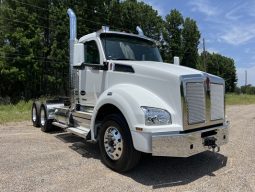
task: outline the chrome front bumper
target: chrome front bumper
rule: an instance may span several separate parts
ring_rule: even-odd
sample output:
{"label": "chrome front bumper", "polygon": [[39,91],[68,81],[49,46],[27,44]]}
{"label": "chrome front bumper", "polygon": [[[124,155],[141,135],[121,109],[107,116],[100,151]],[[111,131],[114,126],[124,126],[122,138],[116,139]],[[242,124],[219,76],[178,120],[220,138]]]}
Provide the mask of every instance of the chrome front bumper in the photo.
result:
{"label": "chrome front bumper", "polygon": [[209,147],[204,144],[205,139],[210,137],[215,139],[215,144],[219,147],[227,143],[228,141],[228,123],[224,123],[222,126],[218,126],[213,128],[203,130],[187,133],[179,133],[175,134],[167,132],[165,133],[152,134],[152,155],[157,156],[167,156],[182,157],[186,157],[194,155],[200,153],[204,151],[209,150]]}

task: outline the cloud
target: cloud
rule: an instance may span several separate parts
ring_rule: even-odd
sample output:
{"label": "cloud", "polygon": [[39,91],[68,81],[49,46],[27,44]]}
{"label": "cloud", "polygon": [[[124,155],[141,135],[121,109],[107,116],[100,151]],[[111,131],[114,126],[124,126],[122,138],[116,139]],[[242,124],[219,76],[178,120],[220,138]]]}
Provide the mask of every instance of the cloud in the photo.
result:
{"label": "cloud", "polygon": [[255,10],[254,12],[255,8],[255,2],[254,0],[248,8],[247,12],[249,16],[254,17],[255,17]]}
{"label": "cloud", "polygon": [[197,11],[202,13],[206,15],[207,16],[212,16],[217,15],[219,14],[219,10],[215,7],[210,4],[208,0],[195,0],[197,1],[192,1],[189,3],[192,7],[191,11],[193,12],[197,12]]}
{"label": "cloud", "polygon": [[252,53],[251,52],[251,48],[247,47],[249,48],[245,48],[244,51],[246,54]]}
{"label": "cloud", "polygon": [[237,20],[242,18],[243,16],[244,11],[247,10],[247,3],[241,3],[243,4],[235,5],[233,6],[230,11],[225,14],[226,19],[231,20]]}
{"label": "cloud", "polygon": [[157,11],[159,15],[164,17],[167,13],[167,10],[165,9],[161,6],[159,4],[157,1],[149,0],[138,0],[138,2],[143,2],[147,4],[148,4],[153,7],[153,9],[157,10]]}
{"label": "cloud", "polygon": [[243,2],[237,2],[233,5],[227,8],[227,5],[221,6],[216,7],[211,1],[207,0],[195,0],[197,1],[192,1],[188,4],[191,6],[191,11],[198,12],[202,13],[208,17],[203,18],[203,20],[210,24],[209,28],[213,31],[213,37],[216,41],[217,38],[218,43],[221,43],[233,45],[240,45],[249,42],[255,38],[255,27],[254,20],[250,20],[248,14],[250,7],[255,7],[255,0],[254,4]]}
{"label": "cloud", "polygon": [[229,27],[225,28],[225,30],[220,36],[219,40],[223,40],[225,42],[229,44],[236,45],[238,45],[246,43],[254,38],[255,38],[255,25],[240,25],[240,23],[238,27],[238,25],[233,25]]}

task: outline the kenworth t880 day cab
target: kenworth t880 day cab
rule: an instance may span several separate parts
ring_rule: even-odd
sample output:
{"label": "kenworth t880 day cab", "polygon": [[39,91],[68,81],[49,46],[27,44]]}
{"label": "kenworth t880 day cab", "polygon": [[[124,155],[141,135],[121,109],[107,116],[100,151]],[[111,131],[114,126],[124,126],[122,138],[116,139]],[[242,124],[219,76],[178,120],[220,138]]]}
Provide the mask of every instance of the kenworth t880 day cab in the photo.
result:
{"label": "kenworth t880 day cab", "polygon": [[156,46],[155,41],[143,35],[142,30],[138,27],[138,35],[121,32],[111,31],[107,26],[98,31],[84,36],[76,40],[76,16],[72,10],[68,9],[70,20],[70,97],[33,103],[32,110],[32,120],[34,126],[40,126],[42,131],[47,132],[52,130],[53,125],[84,138],[89,142],[99,143],[102,163],[116,171],[121,172],[127,171],[134,167],[139,161],[141,153],[149,153],[155,156],[164,156],[187,157],[208,150],[219,151],[219,147],[228,142],[228,123],[225,119],[225,111],[224,94],[225,86],[222,78],[203,72],[176,64],[164,63]]}

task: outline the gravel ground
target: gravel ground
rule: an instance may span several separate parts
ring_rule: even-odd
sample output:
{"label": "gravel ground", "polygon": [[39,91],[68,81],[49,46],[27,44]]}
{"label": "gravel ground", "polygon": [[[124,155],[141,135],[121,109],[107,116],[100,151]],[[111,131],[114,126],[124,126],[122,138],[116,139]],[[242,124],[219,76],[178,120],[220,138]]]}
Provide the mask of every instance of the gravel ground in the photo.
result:
{"label": "gravel ground", "polygon": [[11,123],[0,126],[0,192],[12,191],[16,191],[20,192],[25,191],[65,191],[69,192],[74,191],[112,191],[177,191],[196,192],[208,191],[212,192],[216,191],[255,192],[255,105],[249,105],[247,106],[231,106],[227,107],[227,114],[231,124],[230,140],[228,145],[222,147],[220,153],[216,154],[210,152],[206,152],[187,158],[152,157],[148,155],[143,157],[138,167],[126,174],[119,174],[112,171],[107,168],[100,162],[100,158],[98,146],[84,142],[84,140],[71,134],[59,131],[54,133],[48,134],[41,132],[40,129],[32,127],[31,122]]}

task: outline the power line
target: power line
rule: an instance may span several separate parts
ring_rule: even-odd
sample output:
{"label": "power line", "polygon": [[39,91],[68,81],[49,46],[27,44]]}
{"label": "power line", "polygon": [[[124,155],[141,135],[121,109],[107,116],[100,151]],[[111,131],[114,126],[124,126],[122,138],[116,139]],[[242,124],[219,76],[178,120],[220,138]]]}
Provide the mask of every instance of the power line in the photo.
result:
{"label": "power line", "polygon": [[34,26],[41,27],[47,29],[48,29],[56,31],[60,31],[54,28],[43,26],[44,25],[33,24],[29,22],[26,22],[15,19],[15,20],[7,18],[3,18],[6,20],[12,21],[13,22],[25,24]]}
{"label": "power line", "polygon": [[[20,13],[29,14],[27,12],[15,10],[10,8],[0,6],[0,9],[4,9],[10,11]],[[37,14],[36,17],[47,20],[55,22],[60,22],[49,18],[43,17],[42,17]]]}
{"label": "power line", "polygon": [[15,0],[11,0],[11,1],[20,3],[26,5],[27,5],[34,8],[40,9],[46,11],[48,11],[48,9],[38,6],[31,4],[20,1]]}
{"label": "power line", "polygon": [[[27,12],[20,11],[5,7],[0,7],[0,9],[4,9],[14,12],[23,13],[27,14]],[[47,20],[48,20],[58,23],[62,23],[60,24],[64,23],[62,20],[62,22],[52,19],[44,17],[42,17],[37,14],[37,17],[40,18]],[[102,25],[102,23],[94,21],[88,19],[78,18],[78,20],[83,20],[91,23],[98,24]],[[13,0],[11,1],[19,2],[23,4],[35,7],[39,9],[46,9],[38,6],[31,5],[33,4],[24,3],[20,1]]]}
{"label": "power line", "polygon": [[[23,2],[22,1],[12,0],[12,1],[21,3],[22,4],[33,7],[39,9],[43,10],[47,10],[49,13],[49,10],[45,8],[39,6],[35,6],[35,5]],[[94,21],[88,19],[78,18],[78,20],[82,20],[92,23],[102,25],[102,23]],[[115,29],[119,30],[120,31],[129,31],[129,30],[119,27],[113,25],[109,25],[111,26]],[[101,11],[94,10],[95,13],[98,13],[105,16],[105,18],[109,23],[109,19],[106,17],[109,16],[105,13],[99,12]],[[91,9],[83,7],[83,9],[85,9],[91,11]],[[140,13],[141,16],[147,14],[145,13]],[[58,21],[50,19],[51,20],[55,22],[59,22]],[[93,28],[92,30],[94,30]]]}
{"label": "power line", "polygon": [[[9,56],[18,56],[29,57],[33,57],[33,55],[29,55],[14,53],[10,53],[2,51],[0,51],[0,55],[3,54],[1,55],[6,54]],[[48,61],[61,62],[63,61],[52,59],[50,59],[46,57],[36,57],[36,58],[50,60]]]}
{"label": "power line", "polygon": [[[47,10],[49,13],[49,10],[45,8],[38,6],[32,5],[34,4],[25,3],[20,1],[14,0],[12,0],[12,1],[21,3],[25,5],[33,7],[39,9],[43,10]],[[84,20],[92,23],[100,24],[102,25],[101,23],[86,19],[81,18],[77,18],[80,20]],[[107,14],[99,12],[100,11],[96,11],[96,13],[104,14],[104,16],[107,16]],[[52,19],[48,19],[53,21],[56,22],[60,22]],[[91,9],[85,8],[83,8],[88,10],[91,11]],[[7,8],[5,9],[9,9],[11,8]],[[15,10],[11,9],[14,11],[17,11]],[[39,17],[42,18],[44,17]],[[45,18],[47,19],[49,18]]]}
{"label": "power line", "polygon": [[[49,9],[42,7],[38,6],[28,3],[22,2],[24,1],[10,0],[12,1],[20,3],[31,7],[36,8],[40,10],[47,11],[49,12]],[[95,9],[94,8],[94,13],[97,13],[103,15],[108,15],[104,13]],[[91,11],[91,9],[83,7],[83,9],[85,9],[89,11]]]}
{"label": "power line", "polygon": [[[55,31],[62,32],[60,30],[55,28],[43,26],[43,25],[34,24],[30,22],[27,22],[21,21],[17,19],[14,20],[9,18],[3,18],[6,20],[13,22],[25,24],[34,26],[41,27],[45,29],[49,29],[53,31]],[[86,25],[86,28],[92,30],[92,31],[96,31],[95,28],[87,27]],[[62,23],[64,23],[63,21]]]}
{"label": "power line", "polygon": [[[68,62],[61,62],[51,61],[47,59],[45,60],[39,59],[35,59],[37,58],[36,56],[34,60],[33,58],[29,58],[31,59],[29,60],[42,62],[51,63],[56,63],[69,64]],[[6,59],[5,58],[16,60],[14,59],[17,59],[17,57],[2,56],[0,54],[0,58]],[[26,59],[24,58],[19,58],[22,59]]]}

